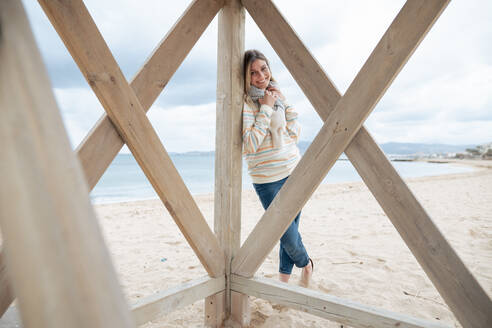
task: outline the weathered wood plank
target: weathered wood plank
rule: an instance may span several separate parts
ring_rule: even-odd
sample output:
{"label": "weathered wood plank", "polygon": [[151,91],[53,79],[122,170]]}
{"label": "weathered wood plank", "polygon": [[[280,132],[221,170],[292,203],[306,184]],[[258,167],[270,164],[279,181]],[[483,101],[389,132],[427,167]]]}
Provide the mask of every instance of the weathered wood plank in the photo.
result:
{"label": "weathered wood plank", "polygon": [[357,136],[352,141],[352,146],[346,149],[346,153],[370,190],[374,195],[378,195],[377,200],[417,260],[457,318],[464,327],[492,327],[492,301],[459,257],[425,210],[405,184],[402,179],[366,130],[361,130]]}
{"label": "weathered wood plank", "polygon": [[[244,54],[245,22],[245,11],[239,0],[227,0],[218,17],[217,97],[216,110],[215,182],[214,213],[214,227],[215,233],[225,253],[226,276],[230,276],[230,267],[231,259],[240,247],[241,217],[242,163],[242,113],[244,86],[242,70],[242,63]],[[237,293],[231,294],[229,280],[224,295],[211,296],[206,302],[205,311],[206,326],[211,327],[219,327],[223,325],[222,318],[231,318],[243,327],[249,325],[248,296]],[[224,304],[223,308],[208,306],[210,304]],[[213,313],[220,310],[225,314]],[[225,297],[225,302],[218,301]]]}
{"label": "weathered wood plank", "polygon": [[[144,110],[147,111],[171,78],[223,4],[224,0],[195,0],[191,4],[146,61],[130,84]],[[124,144],[117,131],[105,113],[77,148],[76,152],[82,164],[90,190],[96,185],[100,178]]]}
{"label": "weathered wood plank", "polygon": [[[488,309],[492,308],[490,300],[477,281],[433,223],[431,219],[390,163],[366,129],[362,127],[347,148],[345,152],[385,212],[393,223],[416,258],[443,298],[463,325],[467,326],[468,319],[476,322],[473,327],[492,325]],[[290,71],[323,120],[327,119],[341,96],[319,65],[284,18],[270,1],[257,2],[244,0],[244,4],[279,56]],[[415,230],[419,230],[419,238],[413,236]],[[392,192],[384,192],[385,188],[394,188]],[[432,253],[427,246],[431,245]]]}
{"label": "weathered wood plank", "polygon": [[0,162],[0,222],[5,251],[4,253],[12,289],[18,300],[24,327],[107,327],[108,322],[117,327],[133,327],[134,323],[119,284],[88,196],[88,192],[80,165],[73,153],[56,104],[49,80],[20,0],[2,0],[0,4],[0,144],[3,158]]}
{"label": "weathered wood plank", "polygon": [[225,287],[225,276],[217,278],[203,277],[166,290],[147,297],[134,304],[132,309],[137,325],[141,325],[158,317],[171,312],[205,298],[209,296],[223,291]]}
{"label": "weathered wood plank", "polygon": [[225,302],[225,290],[205,299],[204,306],[205,317],[204,320],[204,327],[222,327],[226,319]]}
{"label": "weathered wood plank", "polygon": [[39,0],[42,7],[97,96],[111,120],[126,143],[140,166],[190,245],[209,274],[214,278],[224,274],[224,256],[216,238],[204,218],[158,137],[147,117],[135,94],[128,84],[100,33],[86,8],[81,0],[64,1],[56,2],[44,0]]}
{"label": "weathered wood plank", "polygon": [[415,318],[400,314],[367,306],[316,291],[268,279],[260,278],[253,278],[249,279],[233,274],[232,277],[231,288],[236,291],[244,293],[299,310],[352,327],[361,328],[373,328],[371,327],[392,328],[396,327],[403,328],[441,328],[448,327],[442,324],[426,320]]}
{"label": "weathered wood plank", "polygon": [[218,27],[218,68],[216,118],[215,182],[214,213],[214,224],[215,232],[226,254],[226,262],[229,262],[231,258],[240,247],[241,216],[242,164],[242,113],[244,88],[242,69],[242,65],[244,53],[244,32],[245,12],[239,0],[229,0],[219,14]]}
{"label": "weathered wood plank", "polygon": [[390,26],[348,89],[346,94],[341,98],[326,120],[322,128],[285,184],[245,242],[233,261],[232,272],[248,277],[251,277],[277,242],[292,220],[309,198],[333,164],[348,145],[350,141],[360,128],[362,124],[399,71],[405,63],[435,20],[443,10],[448,1],[413,1],[407,2]]}

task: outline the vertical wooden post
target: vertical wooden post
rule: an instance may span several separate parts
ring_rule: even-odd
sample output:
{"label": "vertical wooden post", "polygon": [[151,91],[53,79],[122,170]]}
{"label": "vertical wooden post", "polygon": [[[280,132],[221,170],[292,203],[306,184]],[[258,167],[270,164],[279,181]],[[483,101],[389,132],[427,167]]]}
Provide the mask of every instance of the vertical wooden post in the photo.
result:
{"label": "vertical wooden post", "polygon": [[20,0],[1,0],[0,5],[0,148],[2,152],[0,164],[0,224],[4,240],[5,258],[13,292],[18,298],[23,327],[130,327],[135,326],[119,284],[89,199],[88,191],[80,165],[72,150],[42,61]]}
{"label": "vertical wooden post", "polygon": [[[249,324],[249,317],[248,296],[230,290],[230,274],[231,260],[240,246],[242,171],[242,136],[243,78],[242,67],[244,48],[244,33],[245,12],[240,0],[228,0],[219,14],[218,27],[218,50],[216,132],[215,167],[215,189],[214,230],[225,253],[226,269],[226,288],[223,295],[219,294],[209,297],[206,301],[206,324],[212,327],[221,326],[223,317],[245,326]],[[220,307],[222,299],[224,301],[222,310]],[[220,312],[224,312],[223,316]]]}

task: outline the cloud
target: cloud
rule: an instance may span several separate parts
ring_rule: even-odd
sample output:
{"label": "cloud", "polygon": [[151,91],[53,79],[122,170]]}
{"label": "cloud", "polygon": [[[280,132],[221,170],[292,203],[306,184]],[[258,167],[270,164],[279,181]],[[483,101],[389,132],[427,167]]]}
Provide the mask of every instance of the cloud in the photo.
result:
{"label": "cloud", "polygon": [[[408,139],[415,143],[436,143],[462,145],[465,144],[474,144],[476,145],[484,143],[491,139],[488,131],[492,131],[492,122],[488,121],[469,121],[465,122],[457,121],[444,121],[440,119],[433,119],[413,122],[409,121],[393,122],[389,125],[370,118],[365,125],[378,143],[393,142],[408,142]],[[490,137],[484,139],[484,131]]]}
{"label": "cloud", "polygon": [[102,106],[97,98],[91,90],[86,88],[55,88],[54,91],[55,97],[60,108],[62,116],[72,144],[74,148],[80,144],[80,143],[97,121],[105,112]]}
{"label": "cloud", "polygon": [[[492,77],[492,22],[489,14],[492,10],[492,2],[485,0],[451,1],[451,2],[370,115],[366,125],[379,141],[463,143],[477,143],[490,142],[492,138],[492,101],[491,97]],[[404,3],[400,0],[365,1],[361,0],[337,1],[315,0],[301,3],[293,0],[275,0],[276,5],[341,92],[344,93]],[[214,148],[217,38],[217,18],[215,18],[170,81],[149,114],[157,131],[170,151],[191,150],[210,150]],[[131,0],[111,1],[86,0],[85,3],[126,77],[130,80],[191,1],[167,2],[157,0],[135,1]],[[101,107],[53,28],[36,2],[24,0],[35,35],[45,61],[73,144],[77,145],[103,112]],[[273,72],[288,100],[296,106],[303,129],[302,139],[313,139],[322,125],[321,120],[252,19],[246,15],[245,47],[261,49],[270,60]]]}
{"label": "cloud", "polygon": [[177,106],[166,109],[156,106],[150,109],[148,116],[151,122],[168,152],[201,151],[215,149],[215,114],[216,108],[215,103],[209,103],[195,106]]}

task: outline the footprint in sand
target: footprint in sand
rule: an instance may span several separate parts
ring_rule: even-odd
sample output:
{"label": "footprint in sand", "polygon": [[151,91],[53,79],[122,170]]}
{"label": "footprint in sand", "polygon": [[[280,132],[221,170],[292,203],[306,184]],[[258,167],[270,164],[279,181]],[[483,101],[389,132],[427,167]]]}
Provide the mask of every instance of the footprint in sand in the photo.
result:
{"label": "footprint in sand", "polygon": [[166,244],[171,245],[176,245],[181,244],[181,241],[168,241],[170,242],[165,242]]}
{"label": "footprint in sand", "polygon": [[330,289],[326,287],[321,284],[318,284],[317,287],[317,289],[325,293],[329,293],[331,291]]}

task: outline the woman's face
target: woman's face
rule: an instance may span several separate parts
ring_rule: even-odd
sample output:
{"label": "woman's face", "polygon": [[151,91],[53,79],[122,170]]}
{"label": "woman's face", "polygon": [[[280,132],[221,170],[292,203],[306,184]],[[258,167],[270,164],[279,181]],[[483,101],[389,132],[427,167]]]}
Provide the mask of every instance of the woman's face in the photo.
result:
{"label": "woman's face", "polygon": [[250,70],[251,77],[250,78],[252,85],[260,89],[266,89],[269,84],[271,76],[269,68],[267,64],[264,60],[260,59],[256,59],[251,65]]}

